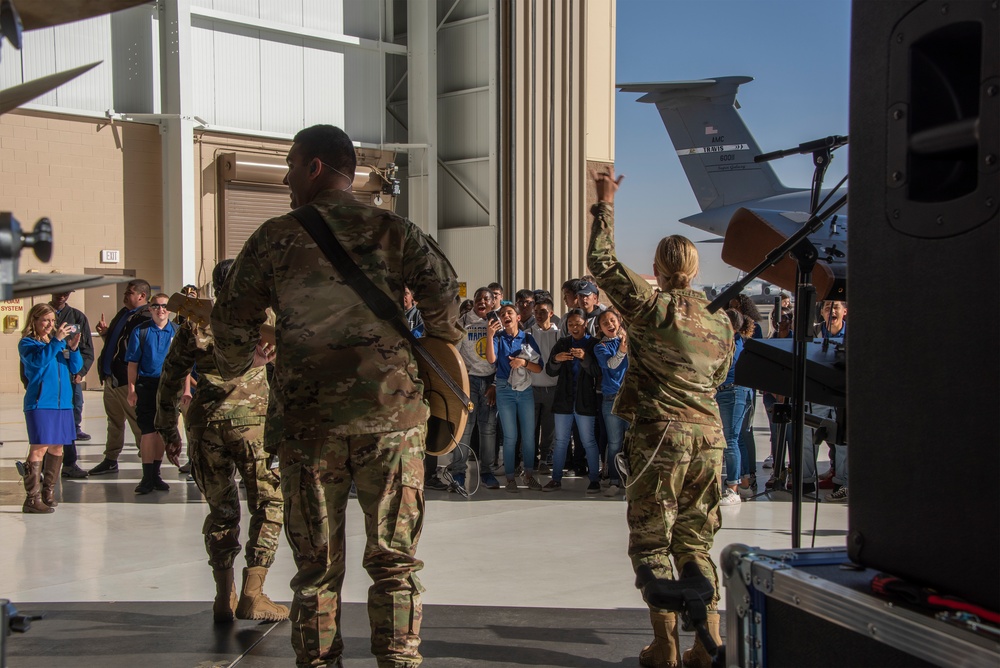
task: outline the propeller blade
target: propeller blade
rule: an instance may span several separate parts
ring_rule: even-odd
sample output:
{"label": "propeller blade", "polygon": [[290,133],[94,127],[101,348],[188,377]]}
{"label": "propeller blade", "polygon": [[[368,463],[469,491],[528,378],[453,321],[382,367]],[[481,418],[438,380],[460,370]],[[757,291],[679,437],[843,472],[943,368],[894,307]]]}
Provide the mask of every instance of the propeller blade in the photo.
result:
{"label": "propeller blade", "polygon": [[20,16],[24,30],[32,30],[54,26],[97,16],[144,4],[150,4],[150,0],[16,0],[15,5]]}
{"label": "propeller blade", "polygon": [[93,63],[43,77],[15,86],[0,91],[0,114],[8,112],[50,91],[99,65],[102,61]]}

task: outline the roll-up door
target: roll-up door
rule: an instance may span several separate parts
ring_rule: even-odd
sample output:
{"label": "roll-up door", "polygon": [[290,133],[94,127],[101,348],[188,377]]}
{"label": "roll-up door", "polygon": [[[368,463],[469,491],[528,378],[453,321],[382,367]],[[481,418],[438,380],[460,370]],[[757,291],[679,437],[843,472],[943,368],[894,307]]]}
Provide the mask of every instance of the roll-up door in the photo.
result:
{"label": "roll-up door", "polygon": [[250,235],[264,222],[273,217],[287,213],[290,209],[289,189],[281,182],[288,168],[283,158],[272,155],[263,155],[233,152],[219,155],[217,159],[217,167],[219,175],[219,239],[220,259],[235,258]]}
{"label": "roll-up door", "polygon": [[221,244],[222,258],[235,258],[251,234],[264,222],[271,218],[287,213],[290,209],[288,188],[283,186],[236,182],[228,182],[225,186],[223,201],[223,219]]}

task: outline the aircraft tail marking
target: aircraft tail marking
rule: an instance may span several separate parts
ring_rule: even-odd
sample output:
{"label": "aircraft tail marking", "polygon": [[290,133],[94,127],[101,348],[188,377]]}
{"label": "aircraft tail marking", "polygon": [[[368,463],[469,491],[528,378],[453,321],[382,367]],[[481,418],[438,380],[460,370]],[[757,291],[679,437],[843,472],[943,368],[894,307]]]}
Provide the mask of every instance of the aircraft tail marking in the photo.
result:
{"label": "aircraft tail marking", "polygon": [[752,77],[730,76],[711,79],[688,81],[620,84],[616,86],[623,92],[645,93],[637,101],[656,105],[702,211],[743,202],[796,191],[782,184],[769,163],[753,163],[753,158],[762,152],[738,112],[735,96],[740,85],[752,81]]}

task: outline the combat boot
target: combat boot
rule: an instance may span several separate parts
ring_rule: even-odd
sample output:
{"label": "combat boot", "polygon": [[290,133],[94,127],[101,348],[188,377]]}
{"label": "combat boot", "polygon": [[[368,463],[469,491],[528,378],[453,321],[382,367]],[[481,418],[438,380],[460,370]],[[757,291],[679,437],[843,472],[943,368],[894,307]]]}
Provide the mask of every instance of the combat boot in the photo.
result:
{"label": "combat boot", "polygon": [[60,477],[60,472],[62,467],[63,455],[55,456],[50,454],[46,454],[43,459],[42,466],[42,474],[41,497],[44,504],[54,509],[58,504],[55,498],[55,486]]}
{"label": "combat boot", "polygon": [[236,611],[237,619],[268,621],[278,622],[287,619],[290,610],[285,606],[273,602],[262,590],[268,570],[266,567],[253,567],[243,569],[243,585]]}
{"label": "combat boot", "polygon": [[[696,634],[694,646],[683,653],[683,665],[687,668],[711,668],[712,664],[712,658],[702,643],[700,638]],[[709,611],[707,618],[707,628],[710,636],[720,648],[722,646],[722,642],[720,634],[720,616],[718,612],[713,611]]]}
{"label": "combat boot", "polygon": [[650,618],[655,637],[653,643],[647,646],[640,652],[639,659],[640,665],[649,668],[678,668],[680,664],[679,637],[677,626],[677,613],[654,610],[650,610]]}
{"label": "combat boot", "polygon": [[217,569],[212,572],[216,585],[216,595],[213,607],[213,616],[216,623],[234,622],[234,612],[237,606],[238,598],[235,590],[234,573],[233,568],[227,569]]}
{"label": "combat boot", "polygon": [[53,513],[55,509],[43,503],[41,499],[41,486],[40,482],[41,474],[42,462],[37,461],[33,462],[24,462],[24,471],[23,482],[26,494],[26,498],[22,507],[22,513],[38,514]]}

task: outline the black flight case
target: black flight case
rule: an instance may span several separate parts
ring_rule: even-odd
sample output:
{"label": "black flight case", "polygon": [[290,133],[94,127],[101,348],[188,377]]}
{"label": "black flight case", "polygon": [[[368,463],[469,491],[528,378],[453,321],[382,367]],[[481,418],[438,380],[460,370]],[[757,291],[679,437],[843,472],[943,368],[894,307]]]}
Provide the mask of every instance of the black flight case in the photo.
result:
{"label": "black flight case", "polygon": [[870,583],[876,571],[849,563],[846,548],[762,550],[737,544],[726,547],[722,556],[726,601],[726,665],[748,668],[868,667],[883,668],[901,666],[1000,667],[1000,638],[995,629],[967,622],[960,625],[934,617],[934,613],[895,604],[870,593]]}

